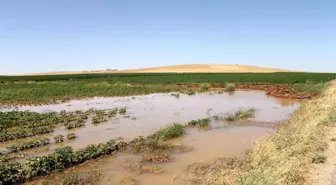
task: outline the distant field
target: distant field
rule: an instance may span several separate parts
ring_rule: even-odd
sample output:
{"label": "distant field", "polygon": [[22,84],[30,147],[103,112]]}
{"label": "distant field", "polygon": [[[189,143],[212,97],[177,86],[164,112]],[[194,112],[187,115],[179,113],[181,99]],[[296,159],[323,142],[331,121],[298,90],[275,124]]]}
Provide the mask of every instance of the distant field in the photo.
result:
{"label": "distant field", "polygon": [[126,73],[92,74],[53,75],[43,76],[0,76],[0,104],[35,104],[54,103],[65,100],[87,98],[101,96],[128,96],[155,93],[160,93],[175,92],[183,90],[178,84],[213,84],[218,83],[225,84],[229,83],[242,84],[288,84],[293,87],[298,91],[312,93],[318,93],[324,90],[326,82],[336,78],[336,73],[307,73],[285,72],[280,72],[276,73]]}
{"label": "distant field", "polygon": [[278,72],[274,73],[112,73],[90,74],[53,75],[33,76],[0,76],[0,83],[26,81],[34,81],[38,82],[47,81],[55,81],[82,80],[86,81],[87,80],[91,82],[99,82],[103,81],[112,82],[135,83],[149,84],[166,83],[164,84],[181,83],[251,83],[287,83],[291,84],[296,83],[306,83],[307,81],[315,83],[326,82],[336,78],[336,73],[315,73],[293,72]]}

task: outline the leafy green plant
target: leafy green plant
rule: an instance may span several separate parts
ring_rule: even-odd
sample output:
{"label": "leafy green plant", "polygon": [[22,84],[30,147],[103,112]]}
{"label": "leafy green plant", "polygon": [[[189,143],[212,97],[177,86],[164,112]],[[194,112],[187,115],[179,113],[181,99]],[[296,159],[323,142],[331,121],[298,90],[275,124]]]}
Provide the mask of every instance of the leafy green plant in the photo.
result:
{"label": "leafy green plant", "polygon": [[250,108],[248,109],[240,109],[234,112],[227,115],[224,119],[224,120],[229,121],[236,121],[241,119],[245,119],[253,117],[256,111],[254,108]]}
{"label": "leafy green plant", "polygon": [[167,140],[176,137],[178,137],[184,134],[185,130],[184,131],[184,126],[180,124],[175,123],[173,124],[168,126],[157,131],[153,134],[149,136],[149,137],[160,140]]}
{"label": "leafy green plant", "polygon": [[211,122],[211,120],[207,118],[208,119],[205,119],[193,120],[187,123],[188,126],[198,126],[202,127],[209,126],[209,125]]}
{"label": "leafy green plant", "polygon": [[225,88],[225,92],[227,92],[231,93],[235,91],[235,89],[234,85],[230,84],[227,84]]}
{"label": "leafy green plant", "polygon": [[67,139],[70,140],[72,140],[76,138],[77,137],[75,133],[68,133],[67,135]]}
{"label": "leafy green plant", "polygon": [[120,108],[119,111],[120,116],[121,115],[125,115],[127,112],[127,108],[125,106],[124,108]]}
{"label": "leafy green plant", "polygon": [[64,141],[64,136],[61,134],[60,134],[54,137],[55,144],[56,143],[60,143]]}
{"label": "leafy green plant", "polygon": [[50,139],[48,138],[44,138],[42,139],[38,139],[31,141],[26,142],[21,144],[13,144],[6,147],[9,152],[11,153],[16,152],[33,148],[35,148],[43,146],[50,144]]}
{"label": "leafy green plant", "polygon": [[23,177],[22,170],[23,168],[21,164],[17,163],[12,163],[6,164],[0,163],[0,184],[13,184],[20,183],[23,181]]}
{"label": "leafy green plant", "polygon": [[54,126],[40,126],[42,127],[30,128],[25,128],[19,127],[14,129],[1,131],[0,134],[0,140],[1,142],[11,140],[22,138],[31,137],[37,135],[45,134],[48,133],[53,132],[54,128]]}
{"label": "leafy green plant", "polygon": [[118,108],[115,108],[113,109],[108,112],[108,116],[109,118],[114,117],[116,116],[118,112]]}

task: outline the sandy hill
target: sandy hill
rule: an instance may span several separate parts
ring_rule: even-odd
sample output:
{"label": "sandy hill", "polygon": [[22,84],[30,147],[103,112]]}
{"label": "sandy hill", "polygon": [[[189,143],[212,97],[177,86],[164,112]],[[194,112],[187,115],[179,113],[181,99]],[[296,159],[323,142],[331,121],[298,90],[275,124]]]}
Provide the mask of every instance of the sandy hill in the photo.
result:
{"label": "sandy hill", "polygon": [[290,71],[288,70],[279,69],[273,68],[261,67],[255,66],[230,64],[228,65],[218,65],[198,64],[191,64],[187,65],[176,65],[170,66],[156,67],[139,69],[129,70],[121,70],[117,72],[126,72],[143,73],[141,72],[148,73],[170,72],[187,73],[191,73],[202,72],[207,73],[207,72],[211,73],[232,72],[273,72]]}
{"label": "sandy hill", "polygon": [[227,73],[260,72],[264,73],[273,72],[288,72],[291,70],[287,70],[272,68],[253,66],[246,65],[230,64],[224,65],[218,64],[214,65],[204,64],[189,64],[185,65],[177,65],[157,67],[146,68],[138,69],[116,70],[117,69],[111,70],[110,69],[106,70],[82,71],[68,71],[48,72],[44,73],[24,74],[27,75],[44,75],[67,74],[78,74],[99,73],[171,73],[169,72],[176,73]]}

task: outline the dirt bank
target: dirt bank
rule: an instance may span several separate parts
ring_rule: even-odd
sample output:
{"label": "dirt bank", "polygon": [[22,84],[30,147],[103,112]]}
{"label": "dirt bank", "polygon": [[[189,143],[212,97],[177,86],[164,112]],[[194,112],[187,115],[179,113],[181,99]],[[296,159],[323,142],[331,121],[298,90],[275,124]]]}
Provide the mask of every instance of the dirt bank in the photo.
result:
{"label": "dirt bank", "polygon": [[[328,149],[325,154],[327,158],[326,162],[323,164],[319,164],[315,165],[315,169],[312,173],[311,172],[313,185],[336,185],[336,140],[335,142],[336,134],[336,126],[335,128],[336,122],[335,118],[336,110],[336,106],[334,106],[334,110],[333,111],[334,115],[331,119],[330,126],[334,126],[327,130],[329,130],[326,136],[326,141],[328,144]],[[334,81],[330,84],[334,87],[336,87],[336,81]],[[336,104],[336,101],[332,103]]]}
{"label": "dirt bank", "polygon": [[[299,92],[289,85],[285,84],[235,84],[234,86],[236,90],[256,90],[265,91],[267,95],[275,97],[293,99],[310,99],[312,98],[317,97],[321,94],[315,93]],[[226,85],[227,84],[223,84],[217,83],[219,84],[215,84],[211,85],[211,88],[220,89],[225,89]],[[190,85],[181,85],[182,87],[193,88],[201,88],[201,84],[194,84]]]}

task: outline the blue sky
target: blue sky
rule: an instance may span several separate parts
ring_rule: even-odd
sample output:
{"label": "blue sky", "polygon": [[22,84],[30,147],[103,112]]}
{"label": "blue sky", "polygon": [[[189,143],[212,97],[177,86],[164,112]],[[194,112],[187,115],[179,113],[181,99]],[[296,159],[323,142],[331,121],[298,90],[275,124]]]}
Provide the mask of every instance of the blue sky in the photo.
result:
{"label": "blue sky", "polygon": [[323,71],[336,72],[336,1],[317,0],[180,0],[7,0],[0,0],[0,74],[26,73],[37,72],[67,70],[78,70],[114,68],[123,69],[180,64],[202,63],[217,64],[243,64],[313,71]]}

